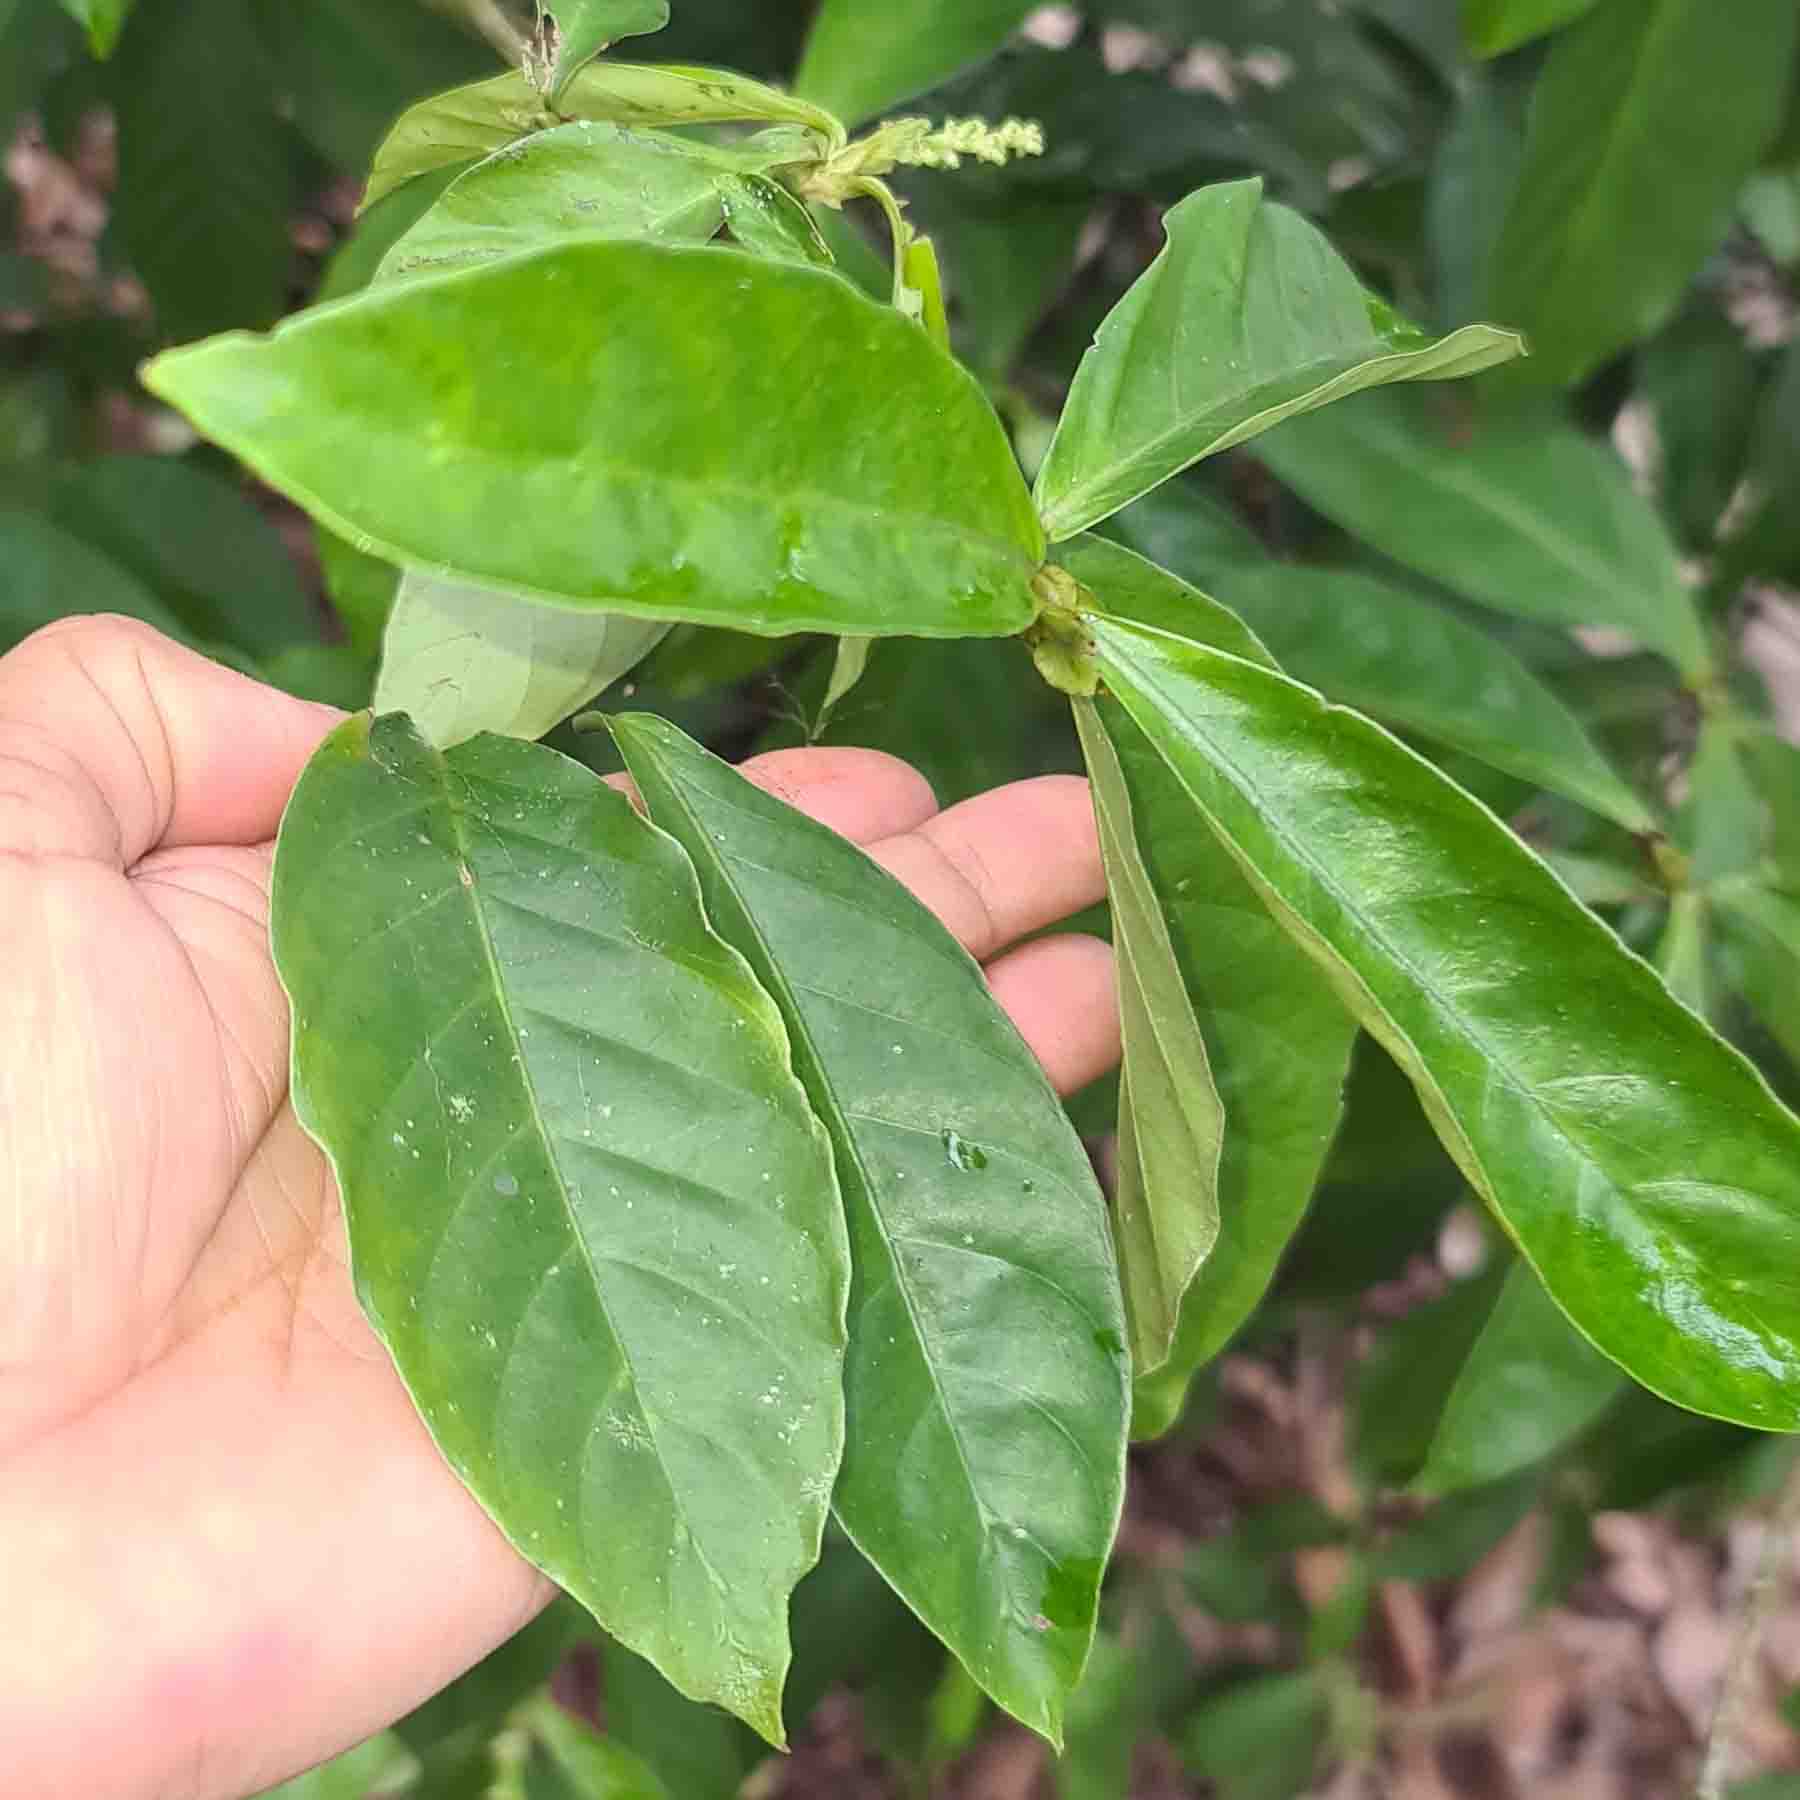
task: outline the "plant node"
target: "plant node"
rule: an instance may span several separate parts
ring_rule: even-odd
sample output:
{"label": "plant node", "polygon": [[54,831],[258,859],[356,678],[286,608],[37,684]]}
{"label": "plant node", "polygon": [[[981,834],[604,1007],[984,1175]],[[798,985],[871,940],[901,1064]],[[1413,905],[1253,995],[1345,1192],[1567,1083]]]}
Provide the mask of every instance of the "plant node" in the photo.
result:
{"label": "plant node", "polygon": [[1081,612],[1093,599],[1067,571],[1047,564],[1033,578],[1032,588],[1040,604],[1039,615],[1023,635],[1040,675],[1051,686],[1072,696],[1091,697],[1099,688],[1096,649]]}

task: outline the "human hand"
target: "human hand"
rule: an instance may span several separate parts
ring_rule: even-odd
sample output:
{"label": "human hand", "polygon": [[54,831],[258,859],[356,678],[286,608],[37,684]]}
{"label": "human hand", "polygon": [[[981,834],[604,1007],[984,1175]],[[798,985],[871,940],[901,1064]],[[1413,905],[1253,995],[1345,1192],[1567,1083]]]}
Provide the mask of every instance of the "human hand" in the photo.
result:
{"label": "human hand", "polygon": [[[324,1158],[299,1128],[287,1099],[288,1012],[268,954],[265,899],[280,809],[311,750],[339,716],[214,665],[127,619],[72,619],[0,657],[0,935],[8,988],[0,1029],[0,1528],[7,1608],[0,1644],[0,1730],[9,1796],[224,1800],[260,1789],[367,1736],[427,1697],[529,1620],[552,1590],[505,1542],[441,1460],[353,1299],[337,1197]],[[855,840],[915,891],[986,965],[994,991],[1062,1091],[1082,1086],[1118,1056],[1110,951],[1084,936],[1017,941],[1100,898],[1103,882],[1086,784],[1070,776],[1021,782],[940,813],[921,776],[876,751],[815,749],[773,753],[745,766],[751,778]]]}

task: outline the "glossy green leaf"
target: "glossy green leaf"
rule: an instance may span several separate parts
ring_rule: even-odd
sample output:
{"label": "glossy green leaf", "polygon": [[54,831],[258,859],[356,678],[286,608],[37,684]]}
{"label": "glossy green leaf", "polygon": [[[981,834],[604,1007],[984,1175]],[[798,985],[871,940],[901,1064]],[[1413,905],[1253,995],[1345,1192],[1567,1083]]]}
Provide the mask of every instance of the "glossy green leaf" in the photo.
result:
{"label": "glossy green leaf", "polygon": [[1168,1361],[1183,1295],[1218,1237],[1218,1186],[1224,1116],[1199,1023],[1192,1007],[1161,905],[1139,850],[1128,789],[1115,751],[1091,701],[1076,699],[1074,709],[1090,776],[1113,921],[1123,1044],[1114,1229],[1130,1331],[1134,1373],[1143,1376]]}
{"label": "glossy green leaf", "polygon": [[1732,883],[1719,889],[1716,921],[1718,930],[1735,952],[1744,977],[1744,992],[1754,1011],[1791,1061],[1800,1068],[1800,895],[1747,883]]}
{"label": "glossy green leaf", "polygon": [[[55,486],[52,505],[56,521],[137,576],[175,612],[194,636],[233,644],[258,656],[319,637],[318,607],[302,587],[292,559],[269,521],[239,484],[175,458],[161,456],[109,456],[78,464]],[[81,609],[97,609],[98,603],[82,596]]]}
{"label": "glossy green leaf", "polygon": [[1259,443],[1257,454],[1308,502],[1383,552],[1481,603],[1524,618],[1568,626],[1613,626],[1670,658],[1684,674],[1697,678],[1708,668],[1709,651],[1668,533],[1612,451],[1551,418],[1502,415],[1467,418],[1442,406],[1434,395],[1393,390],[1358,398],[1285,427]]}
{"label": "glossy green leaf", "polygon": [[558,30],[558,50],[552,70],[549,98],[554,105],[577,72],[610,44],[621,39],[653,33],[668,25],[670,14],[668,0],[558,0],[552,9]]}
{"label": "glossy green leaf", "polygon": [[1466,44],[1475,55],[1488,58],[1499,55],[1561,28],[1591,9],[1596,0],[1463,0],[1463,25]]}
{"label": "glossy green leaf", "polygon": [[1019,631],[1036,610],[1030,587],[1043,541],[1004,432],[975,381],[899,314],[866,299],[835,274],[717,249],[583,239],[464,271],[390,286],[295,318],[266,339],[235,335],[163,355],[146,367],[145,382],[331,528],[393,561],[570,605],[775,634],[814,630],[846,634],[999,635]]}
{"label": "glossy green leaf", "polygon": [[133,22],[107,72],[117,125],[119,174],[114,214],[125,251],[155,304],[158,328],[166,337],[185,338],[232,327],[266,325],[282,311],[292,259],[290,217],[297,199],[291,129],[279,115],[273,69],[243,0],[137,0]]}
{"label": "glossy green leaf", "polygon": [[574,76],[550,111],[522,73],[514,72],[434,96],[404,113],[377,151],[364,194],[365,210],[410,180],[445,164],[481,160],[518,138],[572,120],[600,121],[629,126],[680,126],[757,120],[800,125],[818,133],[822,148],[842,144],[843,131],[829,115],[774,88],[722,70],[609,62],[589,65]]}
{"label": "glossy green leaf", "polygon": [[688,861],[589,771],[539,747],[487,736],[443,755],[427,748],[404,718],[356,716],[325,741],[289,802],[277,855],[271,929],[278,969],[293,1004],[295,1110],[332,1157],[343,1198],[359,1295],[446,1459],[521,1551],[688,1693],[728,1707],[779,1742],[788,1594],[817,1553],[842,1439],[841,1382],[846,1253],[828,1146],[791,1071],[780,1018],[741,960],[708,931]]}
{"label": "glossy green leaf", "polygon": [[781,183],[754,171],[723,175],[719,189],[725,222],[734,240],[742,247],[764,257],[830,267],[834,259],[808,209]]}
{"label": "glossy green leaf", "polygon": [[1254,628],[1287,671],[1339,701],[1463,751],[1577,802],[1635,832],[1656,830],[1655,814],[1612,768],[1573,712],[1508,646],[1432,600],[1388,582],[1347,570],[1328,570],[1266,562],[1234,569],[1220,585],[1225,599]]}
{"label": "glossy green leaf", "polygon": [[1738,0],[1722,10],[1714,0],[1604,0],[1554,43],[1534,94],[1520,181],[1496,251],[1488,306],[1527,334],[1535,359],[1531,373],[1544,380],[1573,380],[1666,320],[1694,272],[1724,236],[1741,185],[1780,124],[1800,17],[1790,0]]}
{"label": "glossy green leaf", "polygon": [[795,84],[799,92],[854,125],[919,94],[999,48],[1032,9],[1030,0],[894,0],[873,7],[864,0],[824,0],[814,19]]}
{"label": "glossy green leaf", "polygon": [[1800,1421],[1800,1292],[1789,1247],[1800,1232],[1800,1126],[1744,1060],[1717,1039],[1487,811],[1372,724],[1271,671],[1183,640],[1095,615],[1086,620],[1098,643],[1104,678],[1284,926],[1414,1081],[1443,1141],[1580,1331],[1645,1385],[1686,1407],[1764,1428],[1791,1429]]}
{"label": "glossy green leaf", "polygon": [[[1200,825],[1193,804],[1117,700],[1102,694],[1096,706],[1125,778],[1140,856],[1149,875],[1207,1051],[1226,1122],[1218,1178],[1219,1237],[1184,1297],[1171,1357],[1161,1370],[1135,1385],[1133,1432],[1153,1436],[1174,1423],[1193,1373],[1223,1348],[1258,1304],[1308,1203],[1337,1123],[1355,1025],[1306,956],[1288,941],[1234,862]],[[1117,617],[1174,623],[1234,655],[1267,660],[1254,635],[1225,608],[1120,546],[1085,536],[1059,548],[1057,559]]]}
{"label": "glossy green leaf", "polygon": [[38,514],[0,507],[0,649],[11,647],[33,631],[75,611],[111,612],[138,618],[181,640],[187,637],[179,621],[138,578],[110,558]]}
{"label": "glossy green leaf", "polygon": [[91,50],[96,57],[106,58],[112,53],[131,10],[133,0],[62,0],[63,8],[86,32]]}
{"label": "glossy green leaf", "polygon": [[583,121],[540,132],[510,144],[462,174],[382,259],[376,280],[438,272],[560,242],[575,234],[704,242],[718,230],[724,214],[718,186],[724,172],[717,160],[667,134]]}
{"label": "glossy green leaf", "polygon": [[1099,1580],[1116,1527],[1122,1491],[1127,1356],[1118,1279],[1101,1197],[1086,1156],[1052,1091],[971,961],[925,908],[852,845],[748,783],[658,719],[631,716],[610,721],[650,815],[695,858],[713,924],[746,955],[788,1020],[798,1071],[834,1139],[855,1264],[847,1367],[848,1446],[834,1505],[850,1537],[1001,1705],[1053,1740],[1093,1634]]}
{"label": "glossy green leaf", "polygon": [[1193,462],[1264,432],[1284,419],[1378,384],[1472,374],[1520,353],[1516,335],[1473,325],[1437,341],[1411,327],[1367,291],[1315,227],[1284,207],[1264,201],[1259,178],[1201,189],[1165,215],[1165,248],[1105,321],[1080,367],[1036,486],[1036,500],[1052,540],[1066,538],[1108,515]]}
{"label": "glossy green leaf", "polygon": [[388,622],[373,706],[378,713],[408,712],[426,742],[444,750],[485,731],[523,739],[538,739],[627,672],[653,650],[669,628],[659,622],[541,605],[491,590],[444,581],[411,570],[403,578]]}
{"label": "glossy green leaf", "polygon": [[1416,1487],[1428,1493],[1447,1493],[1479,1487],[1528,1468],[1569,1443],[1597,1418],[1622,1385],[1618,1368],[1572,1328],[1530,1267],[1520,1260],[1511,1268],[1493,1309],[1451,1386]]}

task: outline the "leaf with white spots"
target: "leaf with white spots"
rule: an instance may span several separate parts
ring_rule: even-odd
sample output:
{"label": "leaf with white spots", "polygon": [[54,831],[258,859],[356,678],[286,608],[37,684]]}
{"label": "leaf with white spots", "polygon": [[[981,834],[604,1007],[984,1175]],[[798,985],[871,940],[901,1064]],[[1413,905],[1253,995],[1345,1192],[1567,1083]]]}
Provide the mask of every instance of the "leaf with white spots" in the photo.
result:
{"label": "leaf with white spots", "polygon": [[290,801],[277,853],[272,928],[277,964],[294,1007],[294,1106],[331,1158],[342,1190],[359,1296],[447,1461],[518,1548],[689,1696],[723,1705],[779,1743],[789,1593],[815,1559],[843,1440],[842,1374],[849,1255],[829,1143],[793,1073],[781,1016],[739,956],[708,929],[688,858],[591,773],[550,750],[488,735],[439,754],[400,716],[357,716],[325,740]]}

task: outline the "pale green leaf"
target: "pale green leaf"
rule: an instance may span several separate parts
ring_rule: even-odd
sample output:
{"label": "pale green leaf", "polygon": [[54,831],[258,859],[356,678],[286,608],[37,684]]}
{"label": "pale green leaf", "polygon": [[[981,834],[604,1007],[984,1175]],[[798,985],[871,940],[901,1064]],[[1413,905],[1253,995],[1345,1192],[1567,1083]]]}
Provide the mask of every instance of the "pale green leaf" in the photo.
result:
{"label": "pale green leaf", "polygon": [[718,186],[726,172],[719,160],[666,134],[586,121],[556,127],[511,143],[456,178],[432,207],[392,246],[377,269],[377,281],[437,272],[559,242],[574,234],[704,241],[717,232],[724,214]]}
{"label": "pale green leaf", "polygon": [[1370,722],[1263,668],[1176,637],[1091,614],[1105,680],[1282,924],[1411,1077],[1441,1138],[1579,1331],[1656,1393],[1697,1411],[1772,1430],[1800,1425],[1800,1123],[1776,1102],[1756,1072],[1688,1010],[1487,811]]}
{"label": "pale green leaf", "polygon": [[817,714],[810,729],[809,736],[815,739],[825,730],[838,706],[858,684],[865,674],[874,640],[866,637],[845,637],[839,639],[834,651],[832,670]]}
{"label": "pale green leaf", "polygon": [[1567,626],[1612,626],[1668,657],[1685,675],[1698,680],[1710,665],[1709,649],[1668,532],[1613,452],[1552,417],[1503,414],[1469,416],[1440,405],[1432,394],[1397,389],[1363,396],[1295,423],[1261,441],[1256,453],[1309,503],[1391,557],[1486,605],[1525,618]]}
{"label": "pale green leaf", "polygon": [[1530,1267],[1520,1260],[1510,1269],[1495,1305],[1450,1388],[1416,1486],[1427,1493],[1448,1493],[1497,1481],[1527,1468],[1566,1445],[1591,1423],[1619,1391],[1622,1383],[1618,1368],[1572,1328]]}
{"label": "pale green leaf", "polygon": [[132,8],[133,0],[62,0],[63,8],[86,32],[91,50],[95,56],[104,59],[112,53]]}
{"label": "pale green leaf", "polygon": [[688,860],[592,773],[543,748],[487,736],[440,755],[401,718],[356,716],[324,742],[289,802],[276,857],[271,928],[277,965],[293,1006],[295,1110],[331,1157],[343,1199],[358,1294],[446,1459],[520,1551],[689,1694],[730,1708],[778,1743],[790,1590],[815,1559],[842,1443],[841,1389],[847,1257],[829,1146],[794,1076],[779,1015],[740,959],[708,930]]}
{"label": "pale green leaf", "polygon": [[407,712],[427,743],[445,750],[484,731],[525,739],[538,739],[646,657],[670,628],[658,622],[548,606],[410,571],[403,578],[387,624],[374,704],[376,713]]}
{"label": "pale green leaf", "polygon": [[1218,1179],[1225,1119],[1201,1033],[1153,884],[1140,854],[1125,776],[1092,701],[1077,699],[1073,706],[1090,777],[1107,882],[1117,959],[1123,1050],[1119,1120],[1119,1171],[1114,1203],[1115,1237],[1130,1329],[1134,1374],[1140,1378],[1168,1361],[1182,1297],[1217,1239],[1219,1228]]}
{"label": "pale green leaf", "polygon": [[551,8],[558,30],[558,50],[551,74],[550,99],[555,104],[575,74],[610,44],[621,39],[658,32],[669,23],[670,11],[668,0],[556,0]]}
{"label": "pale green leaf", "polygon": [[1059,541],[1093,524],[1190,464],[1266,431],[1284,419],[1379,384],[1469,375],[1520,354],[1522,345],[1513,333],[1475,324],[1436,341],[1412,327],[1366,290],[1317,229],[1289,209],[1264,201],[1260,178],[1211,186],[1189,196],[1165,216],[1166,246],[1108,317],[1082,362],[1036,485],[1036,499],[1049,536]]}
{"label": "pale green leaf", "polygon": [[752,785],[659,719],[615,716],[610,722],[647,809],[694,857],[713,924],[743,951],[787,1018],[801,1078],[835,1142],[855,1264],[846,1380],[849,1432],[835,1510],[852,1539],[999,1704],[1054,1741],[1093,1634],[1099,1585],[1121,1506],[1128,1361],[1116,1264],[1093,1170],[1047,1081],[969,958],[932,914],[856,847]]}
{"label": "pale green leaf", "polygon": [[232,335],[156,358],[143,373],[148,385],[352,544],[401,564],[566,605],[781,635],[798,631],[939,636],[1012,634],[1031,620],[1042,537],[1004,431],[975,380],[897,312],[868,300],[835,274],[715,248],[584,238],[469,269],[384,287],[294,318],[267,338]]}

